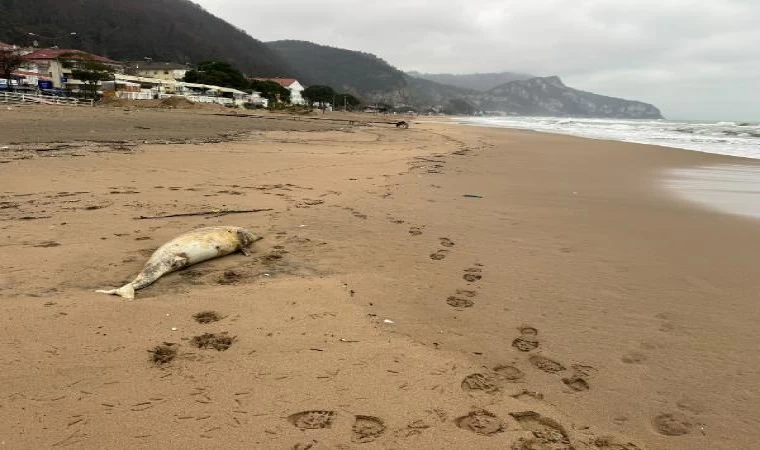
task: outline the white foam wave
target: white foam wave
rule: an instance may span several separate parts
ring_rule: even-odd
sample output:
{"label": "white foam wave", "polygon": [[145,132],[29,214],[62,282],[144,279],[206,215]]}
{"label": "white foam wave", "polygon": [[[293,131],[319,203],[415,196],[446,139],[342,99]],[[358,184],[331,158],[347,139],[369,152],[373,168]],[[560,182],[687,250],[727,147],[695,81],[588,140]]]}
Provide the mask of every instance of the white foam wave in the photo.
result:
{"label": "white foam wave", "polygon": [[482,117],[463,119],[459,123],[483,126],[524,129],[598,139],[605,139],[670,147],[756,159],[760,159],[760,123],[728,122],[685,122],[662,120],[587,119],[576,118],[528,117],[510,117]]}

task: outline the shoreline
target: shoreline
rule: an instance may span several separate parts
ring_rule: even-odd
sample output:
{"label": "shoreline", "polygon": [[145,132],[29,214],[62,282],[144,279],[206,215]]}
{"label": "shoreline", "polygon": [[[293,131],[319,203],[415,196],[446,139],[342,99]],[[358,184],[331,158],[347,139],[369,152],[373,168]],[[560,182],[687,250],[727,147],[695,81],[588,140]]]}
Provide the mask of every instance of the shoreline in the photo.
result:
{"label": "shoreline", "polygon": [[[760,248],[760,229],[748,220],[704,210],[668,194],[656,185],[658,169],[695,166],[732,157],[543,133],[420,123],[405,131],[379,126],[313,130],[256,129],[262,121],[250,120],[245,139],[222,143],[141,145],[125,153],[37,154],[1,165],[3,248],[15,254],[2,262],[0,303],[7,315],[8,350],[3,377],[5,410],[18,418],[0,427],[8,443],[22,449],[62,443],[81,447],[146,448],[167,443],[158,429],[173,430],[173,449],[197,444],[299,448],[512,448],[546,445],[580,449],[748,449],[756,439],[758,374],[751,371],[756,340],[753,263]],[[213,224],[243,225],[265,234],[252,259],[234,254],[162,278],[131,302],[91,292],[134,275],[152,249],[186,229]],[[265,214],[141,221],[134,216],[223,208],[274,208]],[[189,338],[202,332],[225,332],[237,337],[229,350],[221,352],[192,348]],[[178,358],[161,367],[150,363],[147,351],[164,341],[178,345]],[[193,322],[192,315],[203,310],[217,310],[225,318],[209,326]]]}
{"label": "shoreline", "polygon": [[[594,140],[643,145],[648,145],[665,148],[676,149],[709,154],[714,154],[752,160],[755,161],[760,160],[760,152],[754,156],[747,156],[724,153],[717,153],[704,149],[692,148],[680,146],[668,145],[642,141],[617,139],[610,137],[597,137],[558,130],[554,131],[548,130],[539,130],[530,128],[514,127],[499,125],[490,125],[485,122],[477,123],[474,121],[468,123],[467,120],[473,120],[472,116],[461,116],[451,121],[459,125],[467,125],[479,127],[494,128],[501,128],[519,131],[523,131],[552,134]],[[583,120],[589,118],[577,118],[567,117],[568,120],[578,119]],[[611,120],[630,120],[636,122],[632,119],[608,119]],[[531,116],[517,116],[523,118],[528,118]]]}
{"label": "shoreline", "polygon": [[[606,142],[613,144],[628,144],[652,147],[667,151],[675,150],[706,155],[710,158],[717,156],[717,161],[690,162],[682,166],[670,167],[661,171],[660,178],[662,188],[674,196],[688,202],[698,208],[756,221],[760,214],[755,206],[757,202],[755,184],[747,184],[739,186],[741,180],[723,175],[722,180],[711,182],[706,181],[705,177],[716,179],[722,173],[729,169],[749,171],[760,170],[760,160],[751,157],[709,152],[685,148],[617,140],[605,138],[597,138],[547,131],[468,123],[453,122],[454,125],[459,125],[489,128],[501,128],[516,132],[523,132],[564,136],[572,138]],[[743,203],[739,207],[736,203]],[[733,190],[734,196],[730,195]]]}

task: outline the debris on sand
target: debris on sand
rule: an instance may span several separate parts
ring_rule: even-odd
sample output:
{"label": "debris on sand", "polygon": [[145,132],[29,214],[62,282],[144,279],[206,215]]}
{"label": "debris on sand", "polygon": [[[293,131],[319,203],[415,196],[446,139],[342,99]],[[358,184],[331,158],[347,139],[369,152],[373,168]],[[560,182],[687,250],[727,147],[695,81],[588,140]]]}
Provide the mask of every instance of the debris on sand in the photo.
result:
{"label": "debris on sand", "polygon": [[202,324],[206,324],[219,321],[224,317],[218,313],[214,311],[203,311],[197,313],[193,315],[195,321]]}
{"label": "debris on sand", "polygon": [[151,355],[151,361],[157,365],[161,365],[166,364],[172,361],[177,355],[176,344],[170,343],[165,342],[163,345],[159,345],[148,351]]}

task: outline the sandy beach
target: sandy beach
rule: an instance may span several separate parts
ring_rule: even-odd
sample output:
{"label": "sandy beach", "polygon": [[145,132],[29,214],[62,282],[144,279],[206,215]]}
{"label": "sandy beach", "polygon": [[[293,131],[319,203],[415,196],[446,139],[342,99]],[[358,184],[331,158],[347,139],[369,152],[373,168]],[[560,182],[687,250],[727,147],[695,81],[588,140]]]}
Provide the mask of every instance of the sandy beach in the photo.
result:
{"label": "sandy beach", "polygon": [[[0,447],[11,449],[66,448],[99,449],[143,448],[640,450],[647,449],[751,449],[760,438],[760,373],[757,257],[760,253],[760,221],[717,212],[679,198],[664,188],[663,176],[669,170],[724,164],[758,165],[748,160],[680,150],[501,129],[462,126],[419,118],[405,131],[386,124],[365,124],[292,117],[234,117],[215,110],[142,110],[131,108],[27,108],[0,109],[0,302],[4,349],[0,364]],[[157,247],[186,230],[209,225],[241,225],[265,237],[251,247],[253,256],[229,255],[165,276],[131,301],[94,292],[130,281]],[[224,345],[200,349],[198,337],[211,332]],[[267,211],[223,214],[253,208]]]}

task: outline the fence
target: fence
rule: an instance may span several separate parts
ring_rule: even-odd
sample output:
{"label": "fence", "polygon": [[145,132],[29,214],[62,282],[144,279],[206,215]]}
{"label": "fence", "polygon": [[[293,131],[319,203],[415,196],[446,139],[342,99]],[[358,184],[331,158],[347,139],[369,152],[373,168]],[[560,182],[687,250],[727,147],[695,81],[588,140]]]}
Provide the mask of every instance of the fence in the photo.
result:
{"label": "fence", "polygon": [[234,104],[234,100],[229,98],[223,97],[206,96],[198,95],[185,95],[186,98],[191,101],[197,103],[214,103],[224,105],[230,105]]}
{"label": "fence", "polygon": [[0,103],[11,104],[19,104],[30,103],[50,105],[58,105],[77,106],[81,105],[86,106],[94,106],[94,100],[84,100],[76,98],[45,95],[39,95],[27,93],[5,92],[0,92]]}

